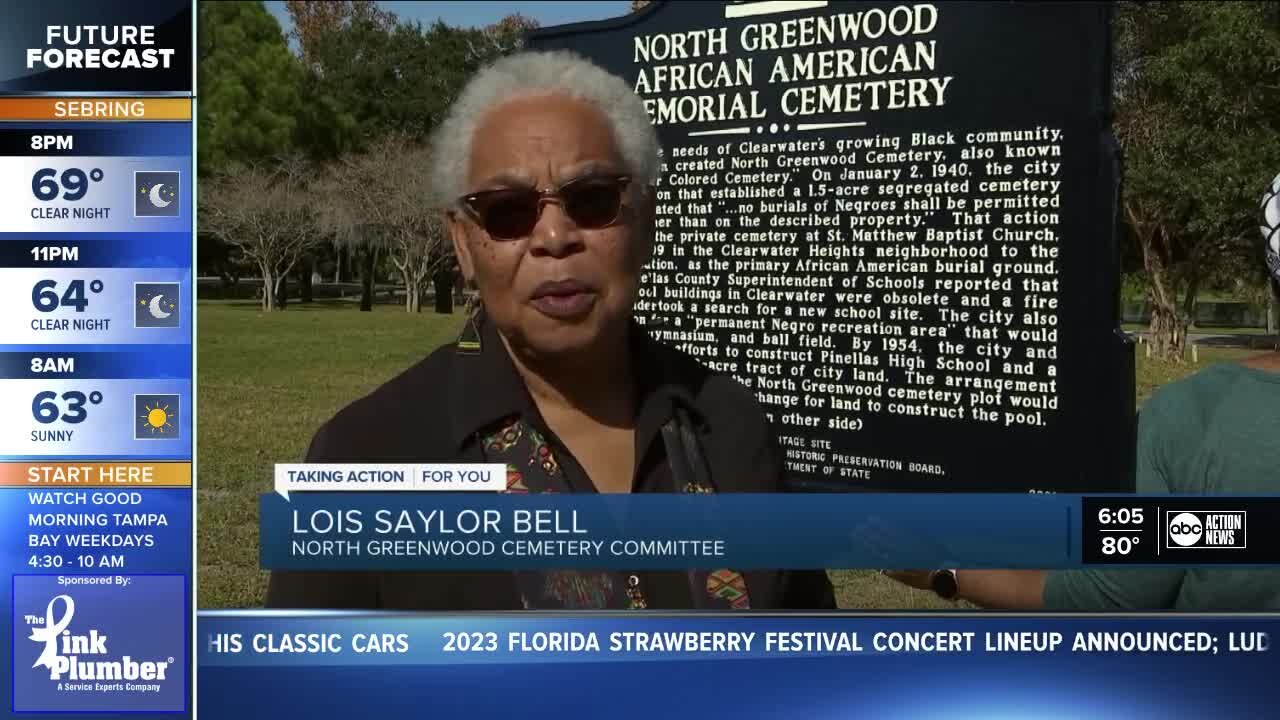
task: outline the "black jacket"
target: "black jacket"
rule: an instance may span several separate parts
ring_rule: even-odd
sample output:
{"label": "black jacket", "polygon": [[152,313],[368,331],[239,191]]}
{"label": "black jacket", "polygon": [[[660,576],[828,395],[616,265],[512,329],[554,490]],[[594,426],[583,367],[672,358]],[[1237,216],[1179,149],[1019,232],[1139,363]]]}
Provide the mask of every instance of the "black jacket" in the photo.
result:
{"label": "black jacket", "polygon": [[[450,343],[368,395],[343,409],[317,432],[306,458],[310,462],[426,463],[445,462],[483,462],[479,434],[518,414],[548,438],[575,492],[595,492],[595,488],[569,452],[546,427],[491,323],[481,322],[482,351],[463,355]],[[634,492],[675,492],[660,430],[677,403],[690,409],[717,492],[783,492],[783,458],[762,411],[750,392],[731,377],[715,374],[684,353],[658,342],[636,325],[633,345],[641,395],[636,423],[636,466]],[[268,607],[293,608],[437,610],[501,610],[522,608],[512,572],[309,572],[273,572],[267,596]],[[764,571],[744,571],[752,609],[834,609],[833,589],[823,571]],[[687,576],[679,572],[642,573],[650,609],[693,608]]]}

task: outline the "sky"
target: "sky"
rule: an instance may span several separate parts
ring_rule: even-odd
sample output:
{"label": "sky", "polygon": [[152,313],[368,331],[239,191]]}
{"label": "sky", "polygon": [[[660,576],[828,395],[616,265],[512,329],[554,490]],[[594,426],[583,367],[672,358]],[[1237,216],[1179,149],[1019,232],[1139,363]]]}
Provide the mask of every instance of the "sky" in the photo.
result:
{"label": "sky", "polygon": [[[627,14],[630,10],[630,0],[588,1],[561,1],[535,2],[486,2],[478,1],[456,2],[429,1],[413,2],[378,2],[379,6],[407,20],[419,20],[427,24],[439,19],[450,25],[461,26],[483,26],[493,23],[510,14],[519,13],[532,18],[544,26],[603,19]],[[265,4],[287,32],[292,28],[282,0],[268,0]]]}

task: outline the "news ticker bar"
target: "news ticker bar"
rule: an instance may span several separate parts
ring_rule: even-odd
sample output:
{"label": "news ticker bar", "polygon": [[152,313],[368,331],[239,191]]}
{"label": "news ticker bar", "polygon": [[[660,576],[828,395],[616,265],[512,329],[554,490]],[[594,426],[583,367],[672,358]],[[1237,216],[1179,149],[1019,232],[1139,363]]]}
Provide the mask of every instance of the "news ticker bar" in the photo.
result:
{"label": "news ticker bar", "polygon": [[[1274,718],[1275,636],[1280,630],[1278,617],[1062,617],[997,614],[957,615],[836,616],[713,614],[654,615],[647,612],[578,614],[483,614],[301,613],[282,611],[206,611],[198,614],[195,640],[200,672],[198,711],[208,717],[395,717],[421,714],[421,707],[469,718],[574,717],[585,707],[610,707],[610,718],[731,715],[738,718],[869,716],[888,719],[1074,717],[1201,717]],[[1204,692],[1204,678],[1212,678],[1213,692]]]}
{"label": "news ticker bar", "polygon": [[[1280,561],[1280,497],[1094,496],[1035,494],[766,494],[522,495],[488,492],[378,492],[381,483],[400,484],[406,491],[422,477],[378,478],[371,466],[360,465],[360,480],[350,480],[342,492],[299,490],[299,483],[285,487],[277,475],[277,493],[260,497],[261,565],[270,570],[499,570],[549,568],[598,568],[646,570],[693,568],[927,568],[931,567],[1068,569],[1103,565],[1274,566]],[[415,466],[440,474],[451,466]],[[341,487],[341,481],[330,478],[328,488]]]}
{"label": "news ticker bar", "polygon": [[862,617],[855,615],[657,614],[621,611],[535,615],[469,613],[456,614],[365,612],[352,613],[232,610],[198,612],[198,661],[205,667],[255,667],[501,665],[546,662],[666,660],[726,658],[815,658],[845,655],[944,654],[954,655],[1164,652],[1208,655],[1271,652],[1269,631],[1280,625],[1280,617],[1257,620],[1223,617],[1156,619],[1151,617],[1027,616],[1020,619],[997,615]]}

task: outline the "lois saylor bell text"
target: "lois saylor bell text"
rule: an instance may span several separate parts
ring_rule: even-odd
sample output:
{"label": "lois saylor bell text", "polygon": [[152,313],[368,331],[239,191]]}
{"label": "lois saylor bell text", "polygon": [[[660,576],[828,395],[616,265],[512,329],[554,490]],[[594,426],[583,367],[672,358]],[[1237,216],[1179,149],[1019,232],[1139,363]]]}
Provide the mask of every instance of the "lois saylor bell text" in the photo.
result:
{"label": "lois saylor bell text", "polygon": [[371,531],[378,534],[475,535],[497,535],[505,533],[540,535],[564,535],[585,534],[589,531],[580,524],[577,511],[513,509],[505,513],[496,509],[447,511],[437,510],[384,509],[375,510],[369,515],[359,509],[339,509],[293,510],[293,533],[298,534],[335,535],[356,535],[366,532],[366,522]]}

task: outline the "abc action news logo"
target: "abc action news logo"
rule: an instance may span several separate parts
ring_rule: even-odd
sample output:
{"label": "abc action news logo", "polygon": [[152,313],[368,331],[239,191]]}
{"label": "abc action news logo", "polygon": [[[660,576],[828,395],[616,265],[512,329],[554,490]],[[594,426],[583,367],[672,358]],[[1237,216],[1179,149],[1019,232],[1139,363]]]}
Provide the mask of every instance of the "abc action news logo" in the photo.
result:
{"label": "abc action news logo", "polygon": [[1166,549],[1244,549],[1246,545],[1246,511],[1166,511],[1167,529]]}

